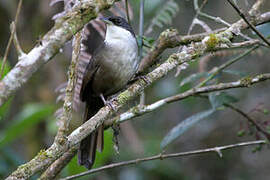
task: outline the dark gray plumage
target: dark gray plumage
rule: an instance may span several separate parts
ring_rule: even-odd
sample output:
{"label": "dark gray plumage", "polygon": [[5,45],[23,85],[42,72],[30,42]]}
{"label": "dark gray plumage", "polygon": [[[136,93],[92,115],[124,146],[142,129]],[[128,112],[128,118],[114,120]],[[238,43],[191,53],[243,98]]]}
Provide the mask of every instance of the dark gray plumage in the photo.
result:
{"label": "dark gray plumage", "polygon": [[[80,95],[80,100],[86,103],[84,118],[84,122],[88,120],[98,112],[98,110],[104,106],[104,103],[100,97],[107,97],[121,90],[135,74],[139,66],[137,42],[133,31],[130,25],[122,17],[112,16],[104,20],[107,26],[106,34],[104,42],[100,46],[94,53],[84,73]],[[103,147],[103,127],[98,127],[100,128],[81,141],[80,147],[78,153],[78,163],[89,169],[91,168],[95,160],[96,149],[102,151]]]}

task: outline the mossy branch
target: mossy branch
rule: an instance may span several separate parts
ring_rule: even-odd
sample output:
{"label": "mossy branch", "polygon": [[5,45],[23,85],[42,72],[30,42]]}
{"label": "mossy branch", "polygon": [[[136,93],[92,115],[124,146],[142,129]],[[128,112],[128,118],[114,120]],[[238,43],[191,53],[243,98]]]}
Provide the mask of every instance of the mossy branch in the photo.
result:
{"label": "mossy branch", "polygon": [[57,20],[51,30],[45,35],[41,39],[29,53],[21,57],[19,62],[13,68],[4,78],[0,83],[0,106],[4,104],[12,94],[13,94],[26,83],[33,74],[58,53],[60,48],[75,34],[87,23],[91,20],[97,17],[97,14],[101,11],[110,7],[116,0],[108,0],[98,1],[100,0],[89,1],[83,0],[85,1],[78,1],[81,3],[76,3],[72,9],[64,16],[58,19]]}

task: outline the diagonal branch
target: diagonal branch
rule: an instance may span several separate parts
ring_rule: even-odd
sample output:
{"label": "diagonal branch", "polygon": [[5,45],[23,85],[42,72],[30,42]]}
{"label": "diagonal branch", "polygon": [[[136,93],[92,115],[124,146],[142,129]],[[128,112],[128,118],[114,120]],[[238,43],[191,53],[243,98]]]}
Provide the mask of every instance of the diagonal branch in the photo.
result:
{"label": "diagonal branch", "polygon": [[169,158],[175,158],[187,156],[203,154],[211,152],[219,153],[218,154],[221,158],[222,156],[222,150],[226,150],[235,148],[244,147],[242,146],[260,145],[267,144],[268,142],[264,140],[259,140],[257,141],[253,141],[245,142],[234,144],[216,147],[191,151],[177,153],[167,154],[162,154],[162,153],[157,155],[144,158],[135,159],[135,160],[126,161],[118,163],[115,163],[100,167],[101,168],[92,169],[88,171],[75,175],[60,179],[61,180],[69,180],[77,178],[91,174],[102,171],[119,167],[132,165],[148,161],[157,160],[161,160]]}
{"label": "diagonal branch", "polygon": [[[142,91],[153,83],[165,76],[179,65],[197,59],[206,53],[217,50],[216,48],[222,47],[226,48],[226,44],[234,37],[234,30],[240,30],[246,27],[244,22],[237,22],[231,27],[224,31],[220,33],[206,37],[200,42],[193,43],[182,52],[173,54],[162,64],[151,72],[144,76],[147,81],[141,79],[132,84],[129,88],[120,94],[113,103],[115,108],[116,112],[121,109],[131,100],[138,96]],[[45,151],[42,151],[35,157],[32,160],[21,166],[6,179],[26,179],[47,167],[72,147],[76,145],[84,138],[92,132],[105,121],[113,117],[114,113],[109,106],[101,108],[97,114],[78,128],[72,132],[62,144],[57,143],[53,143],[52,146]],[[270,20],[270,12],[269,15],[265,16],[257,21],[256,23],[262,22],[264,20]],[[209,44],[209,40],[213,40],[213,38],[215,43]],[[258,77],[257,81],[263,80],[259,77]],[[64,23],[66,26],[71,24]],[[253,79],[255,83],[256,80],[257,79]],[[40,47],[39,49],[44,49]],[[15,79],[10,79],[13,81]],[[1,87],[0,90],[1,93]]]}
{"label": "diagonal branch", "polygon": [[[226,29],[222,28],[224,29],[219,29],[214,31],[210,33],[204,33],[186,36],[180,36],[176,30],[167,30],[161,33],[161,34],[158,39],[156,44],[148,54],[148,55],[144,57],[141,64],[140,63],[139,72],[140,74],[146,71],[146,69],[153,65],[157,60],[161,53],[162,54],[166,49],[170,48],[174,48],[181,45],[187,45],[191,43],[192,42],[196,42],[200,41],[204,38],[210,34],[215,34],[223,31]],[[248,28],[249,27],[243,20],[239,20],[239,21],[230,26],[227,30],[227,31],[232,32],[237,35],[240,31]],[[270,12],[265,13],[258,16],[254,19],[254,24],[257,25],[270,21]]]}
{"label": "diagonal branch", "polygon": [[247,119],[250,124],[254,125],[257,130],[258,131],[262,133],[268,140],[269,142],[270,140],[270,134],[265,130],[253,119],[240,109],[236,107],[231,104],[223,104],[227,107],[228,107],[241,115],[245,118]]}
{"label": "diagonal branch", "polygon": [[141,116],[145,114],[156,110],[162,107],[167,104],[182,100],[192,96],[211,92],[224,90],[229,89],[237,88],[250,87],[250,86],[266,80],[270,80],[270,73],[266,74],[263,74],[256,76],[253,78],[245,78],[234,82],[226,83],[222,83],[215,85],[211,85],[203,87],[198,87],[200,86],[191,89],[183,93],[165,98],[158,101],[152,104],[144,106],[139,105],[132,108],[126,112],[112,119],[105,122],[105,126],[110,126],[115,123],[121,123],[125,121],[129,120],[135,117]]}
{"label": "diagonal branch", "polygon": [[11,28],[11,34],[7,45],[3,59],[3,62],[1,66],[0,73],[0,79],[2,79],[2,74],[3,76],[4,69],[6,62],[7,58],[12,42],[14,38],[14,35],[16,30],[16,26],[18,19],[19,14],[22,6],[22,0],[20,0],[18,4],[18,7],[17,8],[14,22],[12,22],[11,26],[13,26],[13,28]]}
{"label": "diagonal branch", "polygon": [[235,5],[231,0],[227,0],[236,11],[239,15],[249,26],[265,43],[269,46],[270,46],[270,42],[259,32],[256,28],[246,17],[240,8]]}

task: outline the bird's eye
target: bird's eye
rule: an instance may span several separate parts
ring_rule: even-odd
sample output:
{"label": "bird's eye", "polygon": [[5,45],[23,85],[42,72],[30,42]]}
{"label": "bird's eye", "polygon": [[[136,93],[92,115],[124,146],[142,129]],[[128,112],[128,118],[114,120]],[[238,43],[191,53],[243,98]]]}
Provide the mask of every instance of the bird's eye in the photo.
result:
{"label": "bird's eye", "polygon": [[120,24],[121,23],[120,19],[115,19],[114,22],[116,24]]}

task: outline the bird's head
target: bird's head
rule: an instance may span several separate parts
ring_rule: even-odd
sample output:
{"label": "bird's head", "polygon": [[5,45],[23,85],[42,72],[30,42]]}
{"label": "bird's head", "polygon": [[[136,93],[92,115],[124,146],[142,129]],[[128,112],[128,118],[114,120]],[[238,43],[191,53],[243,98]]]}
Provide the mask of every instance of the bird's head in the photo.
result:
{"label": "bird's head", "polygon": [[[109,16],[111,17],[101,18],[101,19],[107,26],[107,30],[106,34],[111,34],[111,33],[115,34],[115,35],[119,33],[120,34],[126,31],[127,31],[133,35],[135,38],[135,36],[134,32],[132,28],[124,18],[117,16]],[[123,35],[126,33],[122,34]]]}

